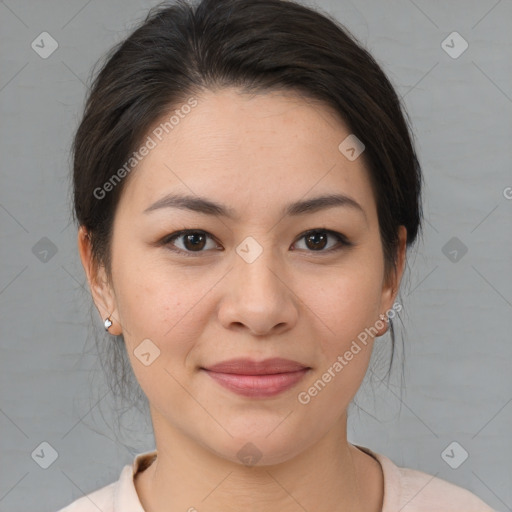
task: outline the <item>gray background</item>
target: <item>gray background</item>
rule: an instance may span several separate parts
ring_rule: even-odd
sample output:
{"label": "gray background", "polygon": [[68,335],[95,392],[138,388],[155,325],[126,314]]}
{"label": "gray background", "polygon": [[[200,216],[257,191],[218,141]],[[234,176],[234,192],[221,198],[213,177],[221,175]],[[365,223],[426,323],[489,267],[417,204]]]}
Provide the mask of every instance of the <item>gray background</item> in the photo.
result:
{"label": "gray background", "polygon": [[[423,242],[412,253],[401,296],[405,309],[405,351],[400,349],[390,385],[378,381],[385,372],[390,345],[388,336],[381,338],[371,363],[377,377],[365,381],[349,414],[349,440],[384,454],[399,465],[419,469],[470,489],[497,510],[512,510],[512,342],[512,281],[511,262],[512,204],[511,145],[512,133],[512,0],[432,1],[325,0],[316,4],[346,25],[374,55],[400,93],[410,115],[425,176],[425,229]],[[103,336],[96,310],[90,317],[90,299],[76,244],[76,228],[70,221],[69,145],[80,115],[93,64],[143,18],[154,1],[94,0],[45,1],[7,0],[0,3],[0,62],[1,156],[0,221],[1,229],[0,304],[1,308],[0,511],[52,511],[118,478],[123,465],[131,463],[134,453],[154,449],[150,423],[136,414],[125,423],[124,438],[117,440],[110,427],[112,404],[94,349],[94,330]],[[459,58],[450,57],[440,44],[455,30],[470,44]],[[43,60],[30,45],[45,30],[60,45],[54,53]],[[31,456],[42,442],[50,443],[59,457],[45,470]],[[455,440],[454,460],[466,449],[470,458],[453,470],[440,455]],[[404,389],[400,392],[401,376],[400,361],[405,358]],[[461,42],[448,43],[458,50]]]}

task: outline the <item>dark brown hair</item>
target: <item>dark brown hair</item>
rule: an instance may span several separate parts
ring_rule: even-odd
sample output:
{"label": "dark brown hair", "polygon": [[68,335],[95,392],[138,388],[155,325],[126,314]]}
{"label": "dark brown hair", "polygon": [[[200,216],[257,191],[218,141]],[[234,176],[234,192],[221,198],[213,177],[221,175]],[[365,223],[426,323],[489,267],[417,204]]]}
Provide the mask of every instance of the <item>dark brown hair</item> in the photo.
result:
{"label": "dark brown hair", "polygon": [[[393,269],[396,260],[398,227],[403,224],[407,229],[407,246],[414,242],[421,227],[421,172],[406,119],[406,114],[392,85],[378,64],[349,31],[328,15],[291,1],[271,0],[202,0],[196,5],[179,0],[154,7],[140,26],[106,55],[104,64],[92,84],[83,116],[73,143],[74,219],[90,233],[93,256],[111,278],[110,253],[113,219],[126,179],[122,180],[100,200],[94,191],[102,187],[124,165],[158,119],[203,90],[214,90],[233,86],[244,92],[293,91],[306,98],[321,102],[335,111],[349,128],[365,145],[364,159],[370,175],[376,201],[386,269]],[[394,330],[390,323],[394,353]]]}

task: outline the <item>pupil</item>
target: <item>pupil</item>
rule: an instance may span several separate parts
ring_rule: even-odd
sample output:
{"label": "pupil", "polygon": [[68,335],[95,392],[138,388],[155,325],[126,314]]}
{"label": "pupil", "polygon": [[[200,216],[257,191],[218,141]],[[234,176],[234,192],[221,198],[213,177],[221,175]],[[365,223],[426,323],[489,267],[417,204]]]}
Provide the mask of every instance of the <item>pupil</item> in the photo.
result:
{"label": "pupil", "polygon": [[[308,236],[308,240],[314,240],[313,244],[313,248],[320,249],[324,247],[325,247],[325,242],[326,238],[325,234],[320,233],[316,233]],[[317,240],[321,238],[321,241]],[[318,244],[320,244],[320,247],[318,247]]]}
{"label": "pupil", "polygon": [[[195,241],[195,237],[203,238],[203,235],[198,233],[193,233],[195,234],[191,234],[187,235],[186,240],[189,244],[190,242],[192,246],[192,248],[202,248],[201,241],[199,241],[199,246],[196,239]],[[203,242],[205,241],[203,240],[202,240]]]}

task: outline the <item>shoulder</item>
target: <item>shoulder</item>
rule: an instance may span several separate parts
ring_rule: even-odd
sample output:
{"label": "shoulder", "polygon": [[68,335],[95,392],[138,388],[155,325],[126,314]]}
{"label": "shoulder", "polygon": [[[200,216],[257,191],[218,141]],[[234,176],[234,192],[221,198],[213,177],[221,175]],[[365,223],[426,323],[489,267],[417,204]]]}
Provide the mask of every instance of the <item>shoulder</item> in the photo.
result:
{"label": "shoulder", "polygon": [[114,494],[116,485],[116,481],[110,484],[78,499],[56,512],[98,512],[99,509],[102,512],[112,512],[114,509]]}
{"label": "shoulder", "polygon": [[430,512],[435,509],[438,512],[453,512],[463,510],[466,512],[496,512],[473,493],[466,489],[432,475],[416,470],[408,468],[398,468],[401,486],[401,495],[400,499],[403,512]]}
{"label": "shoulder", "polygon": [[477,496],[468,490],[430,474],[414,469],[397,466],[391,459],[364,446],[354,445],[359,449],[374,457],[381,464],[384,480],[384,495],[382,512],[395,512],[399,510],[403,512],[496,512]]}
{"label": "shoulder", "polygon": [[80,498],[56,512],[127,512],[128,508],[131,512],[144,512],[142,506],[138,497],[134,482],[134,476],[138,471],[142,471],[150,465],[156,457],[157,451],[153,451],[140,453],[135,456],[131,464],[127,464],[122,469],[118,480]]}

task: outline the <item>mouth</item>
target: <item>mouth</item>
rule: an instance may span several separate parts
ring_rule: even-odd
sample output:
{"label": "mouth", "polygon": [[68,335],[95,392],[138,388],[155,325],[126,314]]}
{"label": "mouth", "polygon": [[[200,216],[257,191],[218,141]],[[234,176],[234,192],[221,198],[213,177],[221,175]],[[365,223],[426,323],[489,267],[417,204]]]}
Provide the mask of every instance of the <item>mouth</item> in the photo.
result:
{"label": "mouth", "polygon": [[248,359],[239,358],[222,362],[202,369],[206,374],[223,387],[239,395],[255,398],[263,398],[275,396],[293,387],[312,369],[295,361],[279,358],[268,359],[260,362]]}

